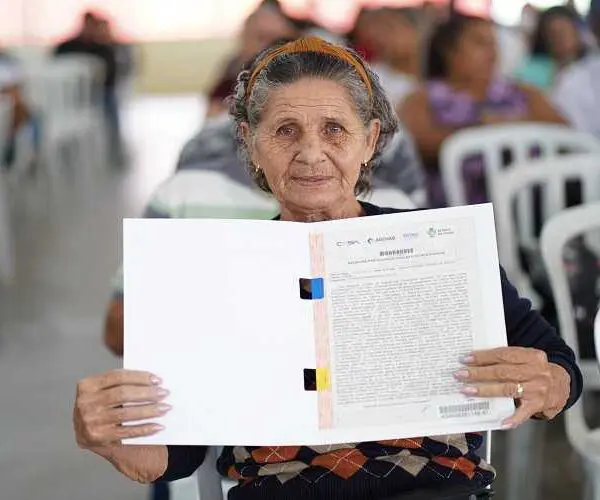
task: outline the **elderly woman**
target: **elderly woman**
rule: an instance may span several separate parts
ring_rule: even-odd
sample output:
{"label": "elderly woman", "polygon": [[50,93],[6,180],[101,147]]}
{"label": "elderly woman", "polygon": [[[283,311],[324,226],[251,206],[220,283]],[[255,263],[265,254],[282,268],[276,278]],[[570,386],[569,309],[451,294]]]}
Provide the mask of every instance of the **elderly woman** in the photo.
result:
{"label": "elderly woman", "polygon": [[[358,202],[355,195],[368,188],[371,171],[385,145],[397,128],[396,114],[373,73],[356,53],[315,38],[302,39],[262,52],[247,71],[240,74],[232,108],[243,155],[257,184],[276,198],[281,206],[280,220],[306,222],[377,215],[396,211]],[[239,483],[229,494],[229,499],[379,499],[423,489],[474,491],[492,482],[496,473],[476,453],[483,440],[479,433],[327,446],[261,447],[226,447],[217,465],[221,472]],[[516,401],[516,412],[505,423],[507,429],[518,425],[530,418],[551,419],[578,400],[583,382],[572,352],[554,331],[513,288],[500,269],[509,347],[475,352],[463,359],[464,367],[453,376],[464,382],[463,392],[474,397],[513,397]],[[121,439],[155,434],[162,428],[150,420],[169,411],[167,388],[161,386],[160,374],[117,370],[88,378],[79,382],[73,417],[77,443],[106,459],[127,477],[142,482],[175,480],[192,474],[202,463],[207,448],[195,446],[122,446]]]}

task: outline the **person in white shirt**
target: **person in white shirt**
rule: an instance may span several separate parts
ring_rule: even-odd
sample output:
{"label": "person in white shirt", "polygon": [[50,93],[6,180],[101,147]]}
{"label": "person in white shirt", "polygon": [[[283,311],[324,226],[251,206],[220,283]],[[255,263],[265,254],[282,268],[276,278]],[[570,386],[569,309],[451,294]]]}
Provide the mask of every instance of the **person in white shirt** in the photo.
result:
{"label": "person in white shirt", "polygon": [[554,104],[574,128],[590,133],[600,138],[600,53],[593,53],[566,69],[560,76],[552,93],[552,100]]}

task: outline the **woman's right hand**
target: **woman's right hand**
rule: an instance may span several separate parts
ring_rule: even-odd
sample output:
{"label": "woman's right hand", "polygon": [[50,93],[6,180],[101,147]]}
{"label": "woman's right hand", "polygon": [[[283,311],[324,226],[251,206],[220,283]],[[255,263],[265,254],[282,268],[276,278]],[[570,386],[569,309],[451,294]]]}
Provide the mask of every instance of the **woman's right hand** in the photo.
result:
{"label": "woman's right hand", "polygon": [[161,380],[151,373],[127,370],[114,370],[84,379],[78,383],[73,418],[76,441],[81,448],[92,450],[109,446],[120,445],[122,439],[154,435],[164,428],[156,423],[145,423],[130,425],[123,425],[129,423],[163,416],[170,410],[170,406],[162,402],[170,393],[160,387]]}

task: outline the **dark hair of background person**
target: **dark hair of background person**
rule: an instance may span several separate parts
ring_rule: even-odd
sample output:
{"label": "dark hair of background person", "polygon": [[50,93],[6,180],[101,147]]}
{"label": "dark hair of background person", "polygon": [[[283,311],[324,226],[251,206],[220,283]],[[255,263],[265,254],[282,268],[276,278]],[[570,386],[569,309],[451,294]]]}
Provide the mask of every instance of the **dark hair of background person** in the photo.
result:
{"label": "dark hair of background person", "polygon": [[444,79],[448,74],[447,55],[449,51],[455,48],[463,33],[471,24],[480,23],[491,23],[487,19],[480,17],[456,13],[451,16],[449,20],[439,25],[435,30],[430,38],[425,65],[425,75],[427,79]]}
{"label": "dark hair of background person", "polygon": [[384,12],[388,12],[394,15],[399,15],[403,16],[414,26],[418,26],[419,22],[419,10],[414,7],[385,7],[382,9]]}
{"label": "dark hair of background person", "polygon": [[98,14],[90,10],[89,10],[85,12],[84,12],[82,16],[83,21],[87,23],[93,22],[97,20],[99,16],[98,15]]}
{"label": "dark hair of background person", "polygon": [[367,16],[372,13],[375,9],[362,6],[360,9],[355,19],[354,24],[349,31],[345,35],[346,39],[351,46],[355,46],[357,43],[357,32],[359,28],[360,23],[365,21]]}
{"label": "dark hair of background person", "polygon": [[[538,56],[550,56],[549,44],[546,33],[548,23],[557,18],[564,18],[572,22],[578,30],[580,19],[577,13],[573,9],[566,6],[555,6],[541,12],[539,16],[537,24],[532,36],[531,55]],[[578,56],[579,59],[585,56],[588,50],[582,40]]]}
{"label": "dark hair of background person", "polygon": [[401,16],[414,26],[418,26],[419,18],[419,14],[418,9],[411,7],[387,7],[373,8],[362,7],[357,15],[354,26],[351,29],[345,36],[348,43],[352,46],[357,45],[357,31],[361,22],[368,22],[368,16],[372,16],[374,18],[382,15]]}
{"label": "dark hair of background person", "polygon": [[304,31],[318,26],[315,23],[307,19],[293,17],[287,14],[284,10],[279,0],[264,0],[255,8],[254,13],[258,12],[261,8],[266,7],[271,7],[276,9],[282,17],[283,17],[299,31]]}

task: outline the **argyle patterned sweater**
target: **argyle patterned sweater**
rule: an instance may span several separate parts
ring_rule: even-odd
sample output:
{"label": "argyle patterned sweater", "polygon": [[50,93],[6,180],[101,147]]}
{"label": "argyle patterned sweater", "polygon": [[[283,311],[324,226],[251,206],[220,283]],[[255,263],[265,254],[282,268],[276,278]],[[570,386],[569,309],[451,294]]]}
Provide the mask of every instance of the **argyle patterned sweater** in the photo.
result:
{"label": "argyle patterned sweater", "polygon": [[[221,474],[237,481],[238,485],[229,492],[229,500],[269,500],[273,499],[306,500],[374,500],[418,489],[442,484],[484,486],[494,481],[495,471],[476,454],[484,438],[478,433],[465,434],[324,446],[251,447],[247,446],[225,447],[217,465]],[[546,352],[549,362],[562,366],[571,376],[571,394],[565,410],[576,402],[582,391],[582,376],[571,350],[544,319],[532,309],[529,301],[520,297],[500,269],[508,341],[509,345],[537,348]],[[195,446],[168,446],[168,469],[158,481],[172,481],[191,475],[203,463],[207,447]],[[384,209],[365,203],[363,207],[366,215],[399,212],[393,209]]]}

